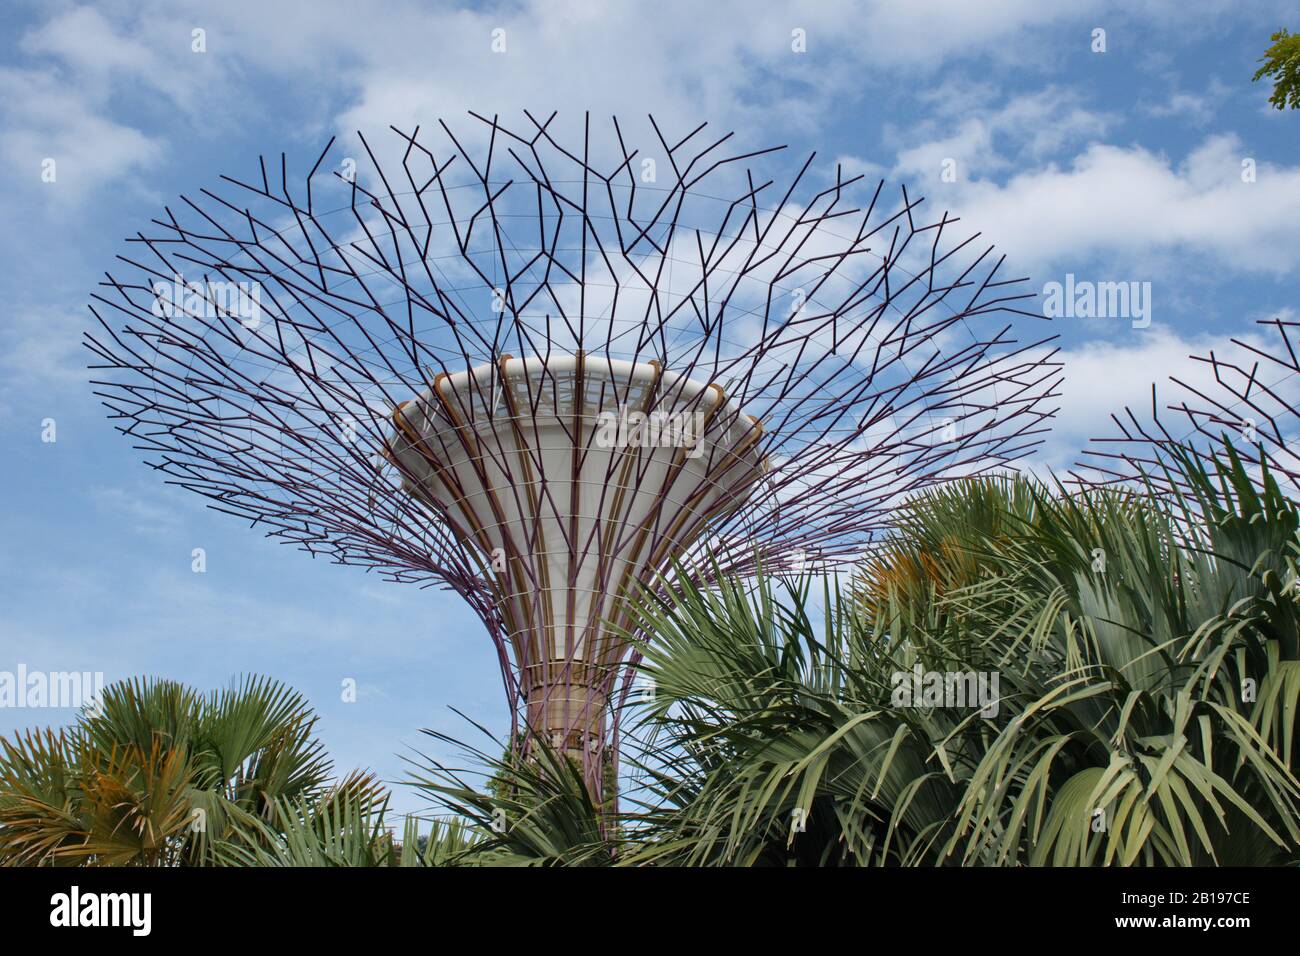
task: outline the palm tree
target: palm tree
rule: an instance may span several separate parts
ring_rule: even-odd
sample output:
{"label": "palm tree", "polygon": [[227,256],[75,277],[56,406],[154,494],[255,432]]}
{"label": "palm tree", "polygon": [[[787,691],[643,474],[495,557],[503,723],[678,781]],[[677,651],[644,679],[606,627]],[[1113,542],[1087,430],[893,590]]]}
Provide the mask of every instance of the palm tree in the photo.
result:
{"label": "palm tree", "polygon": [[[527,756],[491,737],[483,727],[476,725],[491,741],[491,750],[477,748],[437,731],[423,731],[437,741],[459,747],[487,784],[480,789],[470,778],[472,772],[445,765],[422,754],[409,782],[445,811],[466,823],[472,836],[461,844],[460,853],[443,853],[444,861],[461,865],[509,866],[606,865],[613,861],[620,835],[610,806],[596,805],[580,764],[566,750],[554,748],[544,736],[537,736]],[[607,782],[606,793],[615,791]]]}
{"label": "palm tree", "polygon": [[13,739],[0,738],[0,861],[8,865],[203,865],[246,861],[250,853],[279,847],[296,826],[326,828],[344,807],[370,815],[383,805],[383,792],[374,777],[356,772],[332,783],[332,765],[313,733],[316,718],[303,697],[280,683],[250,676],[236,686],[204,696],[173,681],[137,679],[108,686],[99,704],[83,711],[72,728],[28,732]]}
{"label": "palm tree", "polygon": [[[0,741],[0,861],[19,864],[411,866],[446,865],[1272,865],[1300,863],[1300,744],[1294,731],[1300,694],[1300,512],[1266,472],[1253,475],[1229,446],[1223,459],[1176,455],[1172,496],[1112,490],[1072,490],[1024,478],[976,478],[928,491],[908,504],[897,535],[844,588],[770,576],[694,587],[681,575],[671,601],[646,594],[637,621],[656,695],[631,714],[621,814],[595,804],[569,757],[541,745],[524,760],[500,743],[466,750],[487,784],[480,789],[462,772],[422,757],[412,783],[456,816],[423,834],[409,818],[399,840],[386,823],[387,799],[372,777],[355,773],[334,784],[305,701],[281,685],[259,678],[204,698],[175,683],[138,681],[115,685],[72,729]],[[987,677],[975,699],[950,694],[952,675]],[[926,695],[901,692],[925,675]]]}
{"label": "palm tree", "polygon": [[421,867],[474,865],[477,861],[475,850],[481,839],[473,828],[462,820],[431,820],[426,833],[420,833],[420,820],[413,816],[406,817],[400,842],[385,823],[386,806],[377,806],[365,798],[339,794],[322,807],[299,801],[279,802],[271,821],[256,820],[251,827],[240,827],[240,839],[230,841],[221,862],[236,866],[295,867]]}
{"label": "palm tree", "polygon": [[[807,582],[789,582],[780,601],[773,582],[723,582],[711,591],[682,585],[672,605],[647,601],[640,624],[654,635],[645,655],[658,695],[641,722],[641,763],[650,782],[634,848],[624,850],[620,862],[715,864],[1129,865],[1276,864],[1300,860],[1295,720],[1300,690],[1300,616],[1295,585],[1300,513],[1265,472],[1255,483],[1231,448],[1222,460],[1177,459],[1187,493],[1167,501],[1120,491],[1069,492],[1024,478],[971,480],[929,492],[911,503],[899,537],[843,596],[826,592],[820,622],[812,620]],[[932,707],[899,701],[900,676],[923,673],[997,675],[996,714],[940,700]]]}

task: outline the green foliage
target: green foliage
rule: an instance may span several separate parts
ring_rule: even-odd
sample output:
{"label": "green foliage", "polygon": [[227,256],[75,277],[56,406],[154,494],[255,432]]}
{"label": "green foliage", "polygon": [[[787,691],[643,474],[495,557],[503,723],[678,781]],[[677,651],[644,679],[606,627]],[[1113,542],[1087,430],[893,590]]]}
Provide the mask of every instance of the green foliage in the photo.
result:
{"label": "green foliage", "polygon": [[1271,35],[1272,44],[1259,60],[1265,64],[1253,75],[1253,80],[1257,81],[1266,76],[1272,77],[1274,86],[1269,101],[1277,110],[1300,108],[1300,34],[1292,35],[1285,28]]}
{"label": "green foliage", "polygon": [[[412,784],[453,816],[424,833],[408,818],[399,839],[386,823],[387,798],[372,778],[357,773],[331,784],[329,763],[312,734],[314,718],[300,696],[264,679],[203,698],[172,682],[131,682],[110,688],[101,713],[83,715],[74,728],[0,741],[0,858],[6,863],[313,866],[688,865],[1272,865],[1300,863],[1300,740],[1295,732],[1300,691],[1300,513],[1267,471],[1253,473],[1229,445],[1220,459],[1173,452],[1166,494],[1071,490],[1022,478],[976,478],[931,489],[903,506],[896,535],[843,588],[763,575],[644,595],[636,621],[656,695],[627,712],[621,811],[596,804],[572,756],[533,739],[526,756],[494,739],[482,749],[460,744],[472,772],[420,756]],[[899,690],[916,672],[997,676],[993,700],[908,700]]]}
{"label": "green foliage", "polygon": [[[1112,492],[1067,493],[1025,480],[980,479],[934,489],[911,503],[900,536],[844,598],[827,595],[820,629],[809,619],[807,585],[787,584],[785,600],[777,600],[771,581],[682,589],[673,605],[648,604],[641,623],[654,634],[645,663],[659,694],[645,721],[655,742],[641,757],[654,779],[635,843],[622,851],[620,862],[731,865],[1203,865],[1294,863],[1300,856],[1295,721],[1300,689],[1295,564],[1300,516],[1266,473],[1257,487],[1231,449],[1223,461],[1177,460],[1188,493],[1164,507],[1150,497]],[[894,676],[919,665],[926,671],[996,672],[1000,679],[997,715],[951,706],[899,707],[893,697]]]}
{"label": "green foliage", "polygon": [[512,866],[601,865],[610,863],[614,852],[609,815],[596,805],[585,782],[581,767],[561,750],[554,749],[542,736],[534,737],[528,757],[521,757],[514,748],[505,748],[493,738],[491,751],[476,748],[436,731],[424,731],[436,740],[460,748],[489,780],[482,791],[468,780],[466,771],[450,768],[426,756],[410,782],[442,807],[468,822],[477,836],[452,862],[463,865]]}
{"label": "green foliage", "polygon": [[316,718],[301,695],[272,680],[250,676],[236,686],[204,696],[172,681],[135,679],[106,687],[100,706],[84,710],[71,729],[28,732],[13,739],[0,739],[0,862],[10,865],[206,865],[223,863],[293,836],[295,824],[325,828],[336,822],[340,805],[371,807],[380,800],[380,787],[372,777],[356,773],[331,787],[331,764],[313,733]]}
{"label": "green foliage", "polygon": [[301,800],[278,801],[270,821],[256,820],[235,839],[225,845],[219,859],[223,865],[289,867],[423,867],[464,865],[478,836],[461,820],[431,820],[427,834],[420,834],[420,820],[407,816],[400,843],[385,824],[386,800],[378,800],[374,793],[342,786],[326,799],[313,804]]}

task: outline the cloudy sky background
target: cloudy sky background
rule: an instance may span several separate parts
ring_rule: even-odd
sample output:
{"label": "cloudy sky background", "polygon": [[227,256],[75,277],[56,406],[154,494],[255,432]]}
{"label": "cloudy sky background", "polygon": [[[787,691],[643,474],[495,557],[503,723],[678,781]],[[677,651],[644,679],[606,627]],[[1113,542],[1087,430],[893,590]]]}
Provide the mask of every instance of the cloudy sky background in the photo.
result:
{"label": "cloudy sky background", "polygon": [[[0,670],[102,670],[109,681],[137,674],[167,675],[209,689],[244,671],[271,674],[303,690],[322,714],[321,732],[339,767],[368,766],[394,781],[425,726],[471,736],[452,706],[500,730],[505,716],[495,658],[478,622],[452,595],[392,585],[279,546],[154,477],[106,419],[86,380],[87,299],[132,234],[181,193],[255,170],[259,152],[310,164],[330,137],[480,114],[646,115],[683,134],[703,119],[754,147],[783,143],[919,192],[995,242],[1035,287],[1065,278],[1152,283],[1153,322],[1142,330],[1121,319],[1060,320],[1066,379],[1057,429],[1036,460],[1039,467],[1068,467],[1088,437],[1104,433],[1110,412],[1146,401],[1152,380],[1199,374],[1188,358],[1276,316],[1296,317],[1294,273],[1300,256],[1300,116],[1269,109],[1267,86],[1249,82],[1273,30],[1300,27],[1294,3],[1122,2],[740,3],[587,3],[570,0],[493,5],[226,2],[211,3],[6,4],[0,36],[0,157],[9,173],[0,192],[0,288],[0,436],[8,456],[0,521]],[[70,711],[2,709],[0,731],[68,721]],[[207,550],[207,573],[191,573],[193,548]],[[360,699],[342,703],[340,682],[355,678]],[[491,52],[493,29],[506,29],[507,53]],[[57,182],[41,182],[43,159],[57,160]],[[191,52],[193,29],[206,30],[207,53]],[[807,53],[791,52],[793,29],[806,30]],[[57,443],[40,441],[45,418],[57,421]],[[1106,53],[1091,51],[1096,27],[1106,29]],[[1242,183],[1242,160],[1255,160],[1256,182]],[[944,159],[956,160],[957,181],[942,182]]]}

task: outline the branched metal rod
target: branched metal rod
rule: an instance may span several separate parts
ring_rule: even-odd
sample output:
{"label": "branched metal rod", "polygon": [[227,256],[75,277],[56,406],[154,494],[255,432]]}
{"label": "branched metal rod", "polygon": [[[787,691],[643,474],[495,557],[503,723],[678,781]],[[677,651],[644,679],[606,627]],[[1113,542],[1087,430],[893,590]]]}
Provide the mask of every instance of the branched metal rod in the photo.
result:
{"label": "branched metal rod", "polygon": [[1272,319],[1257,322],[1261,329],[1270,330],[1257,340],[1234,338],[1228,342],[1236,354],[1226,357],[1212,349],[1207,356],[1193,355],[1188,358],[1209,370],[1208,380],[1200,383],[1172,374],[1168,380],[1172,399],[1162,403],[1153,383],[1150,411],[1142,417],[1126,407],[1122,416],[1111,416],[1118,433],[1093,439],[1069,474],[1074,482],[1087,486],[1147,484],[1159,494],[1170,495],[1189,490],[1171,466],[1173,455],[1180,449],[1218,453],[1229,441],[1244,463],[1256,470],[1265,466],[1290,493],[1300,493],[1300,366],[1289,334],[1300,322]]}
{"label": "branched metal rod", "polygon": [[[1029,317],[1024,280],[1003,276],[1004,261],[945,212],[924,222],[924,200],[835,170],[822,178],[812,155],[782,178],[779,147],[727,152],[734,137],[699,126],[674,140],[651,116],[644,146],[615,118],[606,137],[584,116],[580,143],[561,136],[557,116],[528,115],[521,130],[473,113],[468,127],[357,138],[358,158],[330,139],[298,186],[282,153],[277,183],[262,159],[254,179],[228,177],[156,217],[92,297],[95,387],[111,417],[168,480],[313,555],[462,595],[494,640],[516,726],[548,734],[581,759],[597,791],[624,665],[639,652],[630,604],[677,567],[703,581],[758,569],[854,563],[887,530],[901,498],[934,482],[1006,468],[1033,450],[1052,420],[1060,373],[1052,336],[1018,337],[1009,321]],[[1243,400],[1280,399],[1252,374]],[[1226,420],[1227,408],[1211,401],[1200,430]],[[1241,369],[1210,358],[1217,372],[1241,377]]]}

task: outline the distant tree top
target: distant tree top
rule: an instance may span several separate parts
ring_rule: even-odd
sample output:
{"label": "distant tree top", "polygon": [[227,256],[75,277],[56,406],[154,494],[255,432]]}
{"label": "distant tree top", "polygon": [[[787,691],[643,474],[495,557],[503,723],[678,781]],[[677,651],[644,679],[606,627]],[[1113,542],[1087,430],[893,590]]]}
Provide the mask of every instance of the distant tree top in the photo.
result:
{"label": "distant tree top", "polygon": [[1272,76],[1274,86],[1269,101],[1277,110],[1300,108],[1300,34],[1292,35],[1284,28],[1271,35],[1272,44],[1260,59],[1264,64],[1254,75],[1253,80],[1258,81],[1265,76]]}

